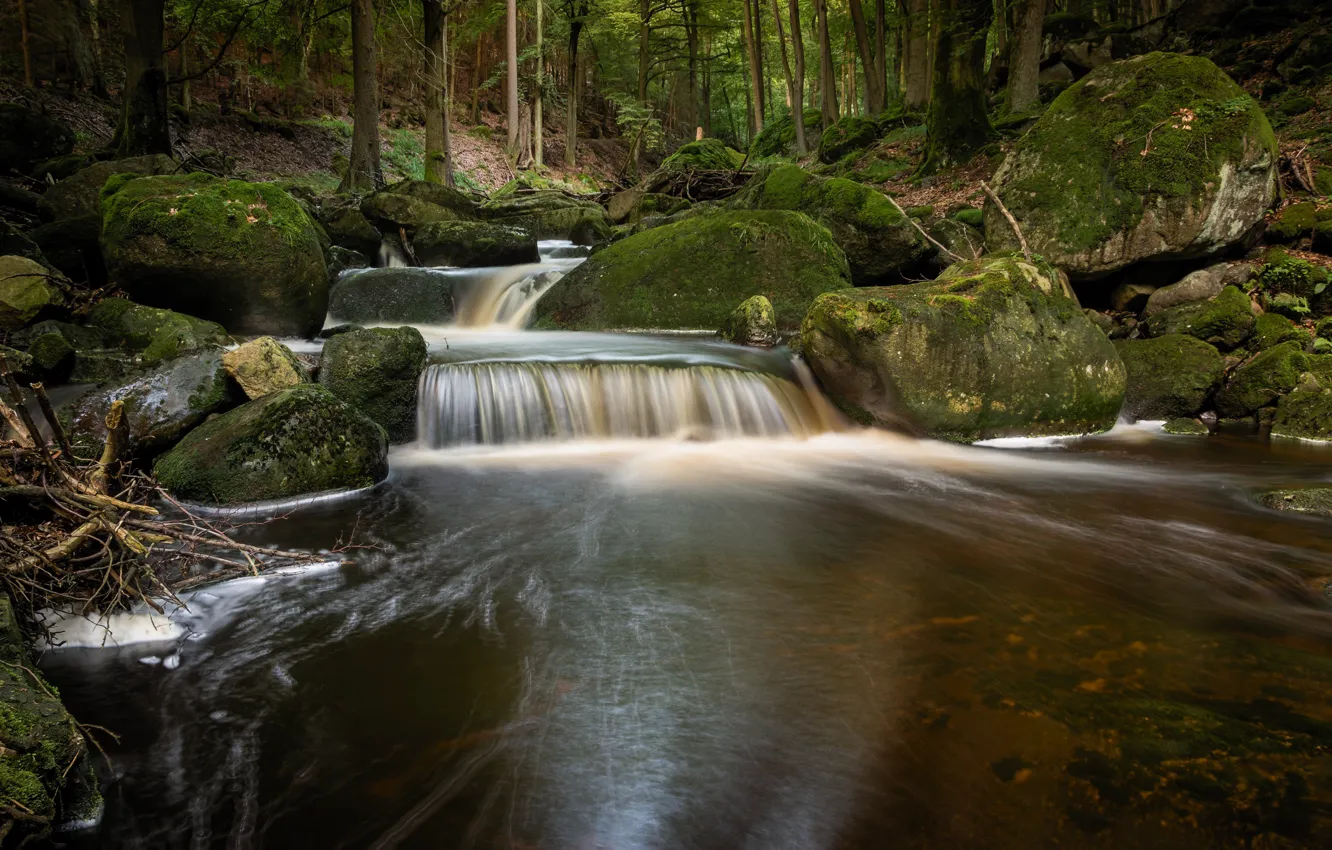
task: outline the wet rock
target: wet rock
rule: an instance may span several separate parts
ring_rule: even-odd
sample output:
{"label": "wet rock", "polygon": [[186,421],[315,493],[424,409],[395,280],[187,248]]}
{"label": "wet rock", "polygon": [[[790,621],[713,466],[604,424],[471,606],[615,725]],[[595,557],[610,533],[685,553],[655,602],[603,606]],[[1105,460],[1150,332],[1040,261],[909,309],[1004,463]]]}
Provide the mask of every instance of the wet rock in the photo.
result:
{"label": "wet rock", "polygon": [[1313,488],[1274,490],[1259,494],[1257,498],[1260,504],[1273,509],[1324,517],[1332,517],[1332,488],[1322,487]]}
{"label": "wet rock", "polygon": [[158,154],[96,163],[50,186],[42,196],[38,206],[38,212],[46,222],[87,217],[101,218],[100,191],[112,176],[119,174],[154,175],[169,174],[178,169],[178,164],[168,156]]}
{"label": "wet rock", "polygon": [[462,216],[452,210],[406,194],[383,191],[366,197],[362,202],[360,210],[365,219],[384,232],[395,233],[401,228],[411,232],[430,223],[459,220]]}
{"label": "wet rock", "polygon": [[559,191],[543,191],[525,195],[489,200],[479,207],[479,216],[486,220],[527,230],[538,239],[568,239],[577,227],[585,222],[592,221],[605,225],[608,235],[610,226],[605,209],[595,202],[573,198]]}
{"label": "wet rock", "polygon": [[847,289],[822,295],[812,305],[801,329],[801,347],[815,374],[836,404],[860,423],[893,426],[905,418],[931,437],[966,442],[998,436],[1083,433],[1105,430],[1113,426],[1125,396],[1125,371],[1112,343],[1084,315],[1076,303],[1064,295],[1055,269],[1005,255],[951,265],[936,281],[901,286]]}
{"label": "wet rock", "polygon": [[[1245,240],[1262,221],[1277,192],[1277,152],[1274,134],[1261,108],[1217,66],[1203,57],[1153,53],[1102,66],[1066,90],[1014,148],[995,177],[995,190],[1018,221],[1032,250],[1074,276],[1099,276],[1141,261],[1209,257]],[[986,205],[986,237],[991,249],[1014,248],[1015,238],[995,205]]]}
{"label": "wet rock", "polygon": [[1207,436],[1210,432],[1207,426],[1197,419],[1191,418],[1174,418],[1166,421],[1162,429],[1168,434],[1182,436]]}
{"label": "wet rock", "polygon": [[336,283],[331,294],[328,314],[334,322],[360,325],[385,323],[420,324],[445,324],[452,320],[455,310],[453,280],[449,277],[426,269],[404,268],[385,268],[360,271],[345,275]]}
{"label": "wet rock", "polygon": [[834,243],[828,230],[801,213],[763,210],[708,213],[646,230],[617,242],[597,252],[543,296],[534,309],[538,326],[591,330],[617,328],[719,328],[736,304],[758,293],[766,296],[774,306],[778,329],[794,330],[816,294],[850,285],[845,255]]}
{"label": "wet rock", "polygon": [[419,263],[424,266],[445,266],[468,267],[501,266],[540,262],[536,238],[530,232],[517,228],[488,222],[468,221],[432,223],[419,229],[412,241],[413,249]]}
{"label": "wet rock", "polygon": [[418,380],[427,363],[427,348],[421,333],[413,327],[359,329],[335,336],[325,344],[319,376],[319,384],[353,405],[383,427],[392,443],[408,442],[414,437],[416,417],[416,397]]}
{"label": "wet rock", "polygon": [[219,179],[202,173],[182,176],[118,177],[104,189],[102,248],[109,275],[137,300],[215,321],[235,333],[305,336],[321,328],[328,305],[328,281],[324,258],[313,221],[288,193],[271,184]]}
{"label": "wet rock", "polygon": [[1245,342],[1253,331],[1255,318],[1249,297],[1236,287],[1226,287],[1215,297],[1206,301],[1193,301],[1164,309],[1148,318],[1145,325],[1150,336],[1162,336],[1180,333],[1189,335],[1210,343],[1227,352]]}
{"label": "wet rock", "polygon": [[177,497],[194,502],[224,505],[295,497],[301,495],[370,486],[387,477],[387,439],[383,428],[353,406],[318,385],[300,385],[251,401],[211,419],[196,428],[153,466],[157,479]]}
{"label": "wet rock", "polygon": [[595,247],[612,241],[614,236],[611,226],[606,218],[599,216],[587,216],[582,218],[571,227],[568,238],[575,245],[585,247]]}
{"label": "wet rock", "polygon": [[326,264],[331,286],[335,285],[343,272],[353,269],[363,269],[369,267],[370,263],[368,257],[355,251],[334,244],[326,253]]}
{"label": "wet rock", "polygon": [[1324,389],[1317,391],[1294,391],[1281,398],[1271,432],[1273,436],[1326,442],[1332,440],[1332,389]]}
{"label": "wet rock", "polygon": [[1172,334],[1157,338],[1117,341],[1114,345],[1126,369],[1127,383],[1122,414],[1136,420],[1152,420],[1194,416],[1201,411],[1222,380],[1225,370],[1224,359],[1214,347],[1193,337],[1179,334]]}
{"label": "wet rock", "polygon": [[218,324],[173,311],[140,305],[123,298],[110,298],[98,303],[88,314],[89,324],[103,333],[108,341],[140,355],[145,364],[152,365],[192,351],[225,344],[230,341],[225,330]]}
{"label": "wet rock", "polygon": [[1310,359],[1296,342],[1284,342],[1260,353],[1234,371],[1224,387],[1216,396],[1216,408],[1223,416],[1236,417],[1252,413],[1276,401],[1282,394],[1290,392],[1297,386],[1301,374],[1310,368]]}
{"label": "wet rock", "polygon": [[75,143],[74,133],[66,124],[36,111],[12,103],[0,104],[0,171],[15,171],[26,173],[35,163],[68,154],[72,151]]}
{"label": "wet rock", "polygon": [[777,343],[778,337],[775,316],[772,304],[767,298],[761,295],[756,295],[744,301],[732,312],[717,333],[723,340],[739,345],[762,347],[771,347]]}
{"label": "wet rock", "polygon": [[248,399],[255,399],[286,388],[307,382],[307,377],[304,369],[292,351],[272,337],[261,337],[245,343],[223,355],[223,363],[226,373],[237,383]]}
{"label": "wet rock", "polygon": [[0,331],[13,331],[24,327],[60,309],[65,303],[64,295],[53,280],[50,272],[36,261],[18,256],[2,256],[0,260]]}

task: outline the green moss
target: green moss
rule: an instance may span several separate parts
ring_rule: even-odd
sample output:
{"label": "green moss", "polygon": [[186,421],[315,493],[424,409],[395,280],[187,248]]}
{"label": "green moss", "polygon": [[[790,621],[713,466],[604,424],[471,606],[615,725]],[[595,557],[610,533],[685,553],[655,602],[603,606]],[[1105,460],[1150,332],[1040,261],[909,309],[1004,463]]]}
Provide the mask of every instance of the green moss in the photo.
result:
{"label": "green moss", "polygon": [[[778,156],[790,156],[795,154],[795,125],[790,111],[785,111],[775,119],[766,123],[762,132],[755,137],[750,147],[751,158]],[[822,115],[819,109],[811,107],[804,110],[804,120],[807,144],[812,148],[822,129]]]}
{"label": "green moss", "polygon": [[956,211],[952,217],[970,226],[979,228],[983,226],[984,215],[981,209],[968,208]]}
{"label": "green moss", "polygon": [[687,170],[735,170],[745,160],[743,155],[727,147],[720,140],[713,138],[706,138],[701,140],[688,143],[682,146],[662,162],[661,168],[668,171]]}
{"label": "green moss", "polygon": [[318,382],[338,397],[350,403],[384,428],[391,442],[400,443],[412,440],[415,428],[417,384],[427,359],[427,348],[421,333],[413,327],[356,330],[335,336],[325,344]]}
{"label": "green moss", "polygon": [[1316,391],[1295,390],[1281,399],[1272,430],[1273,436],[1277,436],[1320,441],[1332,441],[1332,388]]}
{"label": "green moss", "polygon": [[1266,233],[1268,240],[1279,242],[1292,242],[1302,237],[1312,235],[1318,225],[1332,221],[1332,208],[1320,209],[1315,202],[1304,202],[1290,205],[1283,209],[1277,219],[1268,226]]}
{"label": "green moss", "polygon": [[1297,386],[1301,374],[1309,369],[1311,361],[1296,342],[1285,342],[1260,353],[1240,367],[1232,374],[1224,389],[1216,394],[1216,409],[1225,417],[1238,417],[1248,415],[1278,400],[1282,394],[1290,392]]}
{"label": "green moss", "polygon": [[1172,334],[1186,334],[1210,343],[1225,351],[1240,345],[1249,338],[1255,323],[1249,297],[1236,287],[1229,286],[1213,299],[1182,304],[1168,308],[1148,318],[1145,324],[1150,336],[1157,337]]}
{"label": "green moss", "polygon": [[1292,117],[1303,114],[1316,107],[1317,103],[1313,98],[1307,95],[1294,95],[1284,99],[1277,107],[1277,112],[1286,117]]}
{"label": "green moss", "polygon": [[1210,433],[1206,425],[1194,418],[1174,418],[1167,421],[1163,427],[1164,431],[1169,434],[1183,436],[1206,436]]}
{"label": "green moss", "polygon": [[1290,255],[1280,249],[1271,249],[1264,257],[1264,262],[1257,273],[1257,280],[1264,291],[1270,293],[1283,293],[1310,299],[1325,292],[1332,277],[1326,270],[1307,261]]}
{"label": "green moss", "polygon": [[1258,501],[1265,506],[1278,510],[1327,517],[1332,517],[1332,488],[1320,487],[1290,490],[1274,490],[1259,494]]}
{"label": "green moss", "polygon": [[835,163],[847,156],[871,146],[880,137],[880,127],[873,118],[866,116],[846,116],[824,130],[819,140],[818,153],[820,161],[826,164]]}
{"label": "green moss", "polygon": [[1215,347],[1193,337],[1181,334],[1171,334],[1159,338],[1115,341],[1114,345],[1126,369],[1127,383],[1123,413],[1133,419],[1152,420],[1194,416],[1202,410],[1215,389],[1219,386],[1225,371],[1225,362]]}
{"label": "green moss", "polygon": [[215,345],[225,345],[230,339],[221,325],[169,310],[143,306],[122,298],[109,298],[100,302],[89,312],[88,323],[105,332],[111,342],[136,352],[141,352],[145,363],[150,365],[174,358],[188,352]]}
{"label": "green moss", "polygon": [[718,335],[724,340],[740,345],[750,345],[767,346],[775,345],[778,339],[775,313],[771,302],[763,295],[757,295],[745,300],[731,313],[718,331]]}
{"label": "green moss", "polygon": [[59,307],[64,301],[63,296],[52,280],[50,272],[36,261],[19,256],[2,256],[0,260],[0,332],[17,330],[37,320],[43,313]]}
{"label": "green moss", "polygon": [[1251,348],[1255,350],[1264,350],[1285,342],[1295,342],[1303,347],[1312,341],[1312,336],[1308,330],[1295,326],[1290,319],[1275,313],[1264,313],[1256,318],[1253,335],[1250,341]]}

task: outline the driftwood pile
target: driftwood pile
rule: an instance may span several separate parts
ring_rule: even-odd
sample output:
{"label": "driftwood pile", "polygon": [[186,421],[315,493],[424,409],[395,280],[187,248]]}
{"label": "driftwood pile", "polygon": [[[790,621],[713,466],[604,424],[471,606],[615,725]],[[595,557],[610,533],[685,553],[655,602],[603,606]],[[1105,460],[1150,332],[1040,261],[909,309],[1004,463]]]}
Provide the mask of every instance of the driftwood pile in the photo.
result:
{"label": "driftwood pile", "polygon": [[[123,405],[113,402],[105,420],[107,435],[97,457],[84,457],[75,452],[41,384],[31,384],[25,393],[0,354],[0,472],[0,580],[22,618],[31,622],[33,613],[51,607],[86,614],[124,609],[142,603],[161,613],[163,599],[179,603],[176,593],[203,584],[279,566],[328,561],[328,556],[258,547],[236,541],[228,533],[237,527],[201,517],[177,503],[148,476],[121,461],[125,430]],[[34,419],[39,410],[46,429]]]}
{"label": "driftwood pile", "polygon": [[692,202],[723,200],[739,192],[754,174],[753,169],[746,169],[743,164],[737,169],[708,170],[691,168],[671,169],[660,169],[647,177],[642,187],[645,192],[665,194],[686,199]]}

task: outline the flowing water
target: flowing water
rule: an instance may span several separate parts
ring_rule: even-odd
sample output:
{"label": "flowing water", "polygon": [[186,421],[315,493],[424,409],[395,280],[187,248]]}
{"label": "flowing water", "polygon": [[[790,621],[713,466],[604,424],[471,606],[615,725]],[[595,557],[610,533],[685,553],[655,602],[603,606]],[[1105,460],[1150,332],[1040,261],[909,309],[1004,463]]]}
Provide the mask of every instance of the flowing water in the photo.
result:
{"label": "flowing water", "polygon": [[433,364],[420,381],[421,442],[393,449],[389,481],[375,489],[305,506],[244,530],[252,541],[343,552],[356,563],[233,582],[196,592],[155,643],[49,652],[42,663],[80,719],[113,729],[103,826],[73,839],[74,846],[206,848],[739,848],[1332,847],[1332,611],[1318,578],[1332,571],[1332,524],[1260,509],[1251,496],[1262,488],[1332,482],[1332,451],[1234,438],[1173,438],[1136,426],[1091,439],[1037,441],[1018,448],[962,447],[843,427],[784,354],[738,349],[703,338],[426,328]]}

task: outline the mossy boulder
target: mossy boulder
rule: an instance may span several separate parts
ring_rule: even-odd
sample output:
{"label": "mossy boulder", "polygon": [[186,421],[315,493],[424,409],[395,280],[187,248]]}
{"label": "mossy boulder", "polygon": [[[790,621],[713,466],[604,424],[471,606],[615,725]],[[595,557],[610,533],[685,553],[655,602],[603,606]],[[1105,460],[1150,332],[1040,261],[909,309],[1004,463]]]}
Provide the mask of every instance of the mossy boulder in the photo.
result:
{"label": "mossy boulder", "polygon": [[33,372],[46,384],[56,384],[65,382],[72,373],[76,360],[76,351],[63,334],[52,332],[38,336],[28,345],[27,353],[31,359]]}
{"label": "mossy boulder", "polygon": [[71,439],[88,456],[96,457],[106,437],[105,418],[113,402],[123,402],[126,442],[122,449],[128,456],[141,459],[155,456],[175,445],[184,435],[211,415],[230,409],[242,400],[228,381],[221,349],[212,349],[182,356],[141,372],[128,379],[101,386],[87,393],[62,412]]}
{"label": "mossy boulder", "polygon": [[818,177],[795,165],[783,165],[761,171],[729,203],[733,209],[773,209],[803,212],[829,229],[838,245],[846,254],[854,284],[859,286],[898,283],[919,270],[935,250],[881,192],[847,179]]}
{"label": "mossy boulder", "polygon": [[733,170],[739,167],[745,158],[742,154],[728,147],[720,140],[713,138],[707,138],[684,144],[662,162],[660,169],[664,171],[703,170]]}
{"label": "mossy boulder", "polygon": [[417,383],[427,361],[427,346],[419,331],[411,327],[356,330],[335,336],[326,343],[319,373],[319,384],[353,405],[383,427],[392,443],[409,442],[415,433]]}
{"label": "mossy boulder", "polygon": [[0,331],[7,332],[17,330],[33,323],[59,309],[64,304],[65,298],[50,272],[42,265],[28,258],[13,255],[0,257]]}
{"label": "mossy boulder", "polygon": [[1192,272],[1176,283],[1159,288],[1151,293],[1143,310],[1144,317],[1148,318],[1172,307],[1213,299],[1220,294],[1226,285],[1222,274],[1213,269],[1203,269]]}
{"label": "mossy boulder", "polygon": [[568,239],[575,229],[586,222],[592,221],[604,226],[608,234],[610,226],[605,209],[593,201],[578,199],[556,191],[544,191],[502,199],[492,199],[480,205],[479,212],[481,218],[500,224],[516,227],[529,231],[538,239]]}
{"label": "mossy boulder", "polygon": [[650,216],[668,216],[690,207],[691,201],[664,193],[646,192],[639,188],[632,188],[612,196],[607,205],[609,221],[615,224],[635,224]]}
{"label": "mossy boulder", "polygon": [[137,304],[122,298],[110,298],[99,302],[88,314],[88,324],[103,333],[109,342],[141,355],[143,362],[150,365],[196,350],[225,344],[230,341],[226,331],[218,324],[174,311]]}
{"label": "mossy boulder", "polygon": [[468,193],[456,188],[421,180],[403,180],[386,187],[382,192],[415,198],[451,211],[460,217],[467,218],[476,217],[478,204]]}
{"label": "mossy boulder", "polygon": [[1189,417],[1178,417],[1167,420],[1162,427],[1165,433],[1177,436],[1206,436],[1210,434],[1209,428],[1198,419]]}
{"label": "mossy boulder", "polygon": [[1210,343],[1226,352],[1244,343],[1252,333],[1256,321],[1249,297],[1241,289],[1227,286],[1213,299],[1180,304],[1161,311],[1149,317],[1144,324],[1148,332],[1153,337],[1180,333],[1189,335]]}
{"label": "mossy boulder", "polygon": [[47,221],[56,221],[86,217],[96,220],[100,229],[101,209],[100,192],[111,177],[121,174],[130,174],[143,176],[169,174],[178,169],[178,163],[162,153],[95,163],[50,186],[38,202],[38,213]]}
{"label": "mossy boulder", "polygon": [[1114,345],[1126,369],[1127,384],[1122,414],[1136,420],[1150,420],[1191,417],[1203,410],[1208,400],[1220,384],[1225,372],[1225,361],[1215,347],[1193,337],[1180,334],[1172,334],[1157,338],[1115,341]]}
{"label": "mossy boulder", "polygon": [[[1271,126],[1259,105],[1208,58],[1153,52],[1100,67],[1059,95],[1044,116],[1017,142],[995,177],[995,190],[1018,221],[1032,249],[1075,277],[1107,274],[1137,262],[1206,257],[1243,241],[1262,221],[1277,192],[1277,147]],[[1017,240],[995,204],[986,205],[986,242],[992,249],[1012,248]]]}
{"label": "mossy boulder", "polygon": [[1297,342],[1285,342],[1261,352],[1235,370],[1224,387],[1216,396],[1216,408],[1223,416],[1233,418],[1247,415],[1275,402],[1298,385],[1300,377],[1311,366],[1309,357]]}
{"label": "mossy boulder", "polygon": [[43,678],[28,654],[8,596],[0,595],[0,797],[6,807],[35,816],[30,818],[5,816],[6,842],[18,846],[36,846],[58,825],[73,822],[94,824],[101,818],[103,806],[89,756],[90,750],[79,728],[60,701],[53,687]]}
{"label": "mossy boulder", "polygon": [[1296,390],[1283,397],[1280,401],[1271,432],[1272,436],[1325,442],[1332,441],[1332,389],[1320,389],[1311,391]]}
{"label": "mossy boulder", "polygon": [[103,253],[109,276],[136,300],[216,321],[233,333],[307,336],[321,328],[328,304],[328,281],[323,255],[314,222],[288,193],[273,185],[215,178],[202,173],[183,176],[158,176],[109,181],[103,192]]}
{"label": "mossy boulder", "polygon": [[535,311],[538,326],[591,330],[617,328],[719,328],[736,304],[754,295],[765,295],[774,306],[778,329],[796,329],[809,304],[820,293],[851,285],[846,259],[827,229],[799,212],[765,210],[710,213],[650,229],[619,241],[598,252],[567,275],[538,302]]}
{"label": "mossy boulder", "polygon": [[[929,223],[926,229],[930,236],[954,254],[961,257],[979,257],[985,254],[984,237],[980,230],[953,218],[939,218]],[[937,263],[946,262],[944,253],[934,254],[933,262]]]}
{"label": "mossy boulder", "polygon": [[161,484],[179,498],[194,502],[222,505],[290,498],[302,495],[371,486],[387,476],[387,438],[382,428],[352,405],[318,385],[304,384],[255,399],[200,425],[154,464],[154,473]]}
{"label": "mossy boulder", "polygon": [[73,281],[87,282],[95,286],[105,285],[106,273],[100,250],[101,225],[97,216],[81,216],[46,223],[32,230],[30,236],[40,249],[46,262]]}
{"label": "mossy boulder", "polygon": [[[751,157],[758,158],[777,156],[797,156],[795,125],[792,113],[788,111],[766,124],[764,128],[754,139],[749,148]],[[804,126],[807,145],[812,149],[819,139],[822,131],[822,114],[820,109],[812,107],[804,109]]]}
{"label": "mossy boulder", "polygon": [[832,125],[823,130],[818,146],[818,156],[820,161],[826,164],[834,164],[849,154],[867,148],[881,136],[879,124],[872,118],[867,116],[848,116],[840,119]]}
{"label": "mossy boulder", "polygon": [[801,347],[812,368],[835,403],[861,424],[895,426],[906,420],[931,437],[962,442],[1012,435],[1073,434],[1108,430],[1115,422],[1125,395],[1125,369],[1109,340],[1064,293],[1055,269],[1043,263],[1029,263],[1011,256],[996,256],[952,265],[935,281],[892,287],[847,289],[816,298],[801,328]]}
{"label": "mossy boulder", "polygon": [[771,302],[763,295],[755,295],[745,300],[731,313],[718,331],[718,335],[724,340],[738,345],[768,347],[775,345],[778,340],[775,314]]}
{"label": "mossy boulder", "polygon": [[405,268],[385,268],[357,271],[343,275],[332,289],[328,313],[331,320],[338,323],[365,324],[446,324],[453,319],[456,307],[454,290],[455,278],[427,269]]}
{"label": "mossy boulder", "polygon": [[360,210],[366,220],[383,232],[396,234],[400,228],[412,232],[430,223],[457,220],[464,217],[452,210],[408,194],[382,191],[363,198]]}
{"label": "mossy boulder", "polygon": [[0,171],[15,171],[26,173],[36,163],[71,153],[75,143],[74,131],[66,124],[41,113],[13,103],[0,104]]}
{"label": "mossy boulder", "polygon": [[1265,350],[1285,342],[1294,342],[1303,347],[1312,342],[1313,336],[1307,329],[1295,325],[1289,318],[1273,313],[1264,313],[1256,317],[1254,331],[1249,343],[1251,350]]}
{"label": "mossy boulder", "polygon": [[540,258],[536,239],[529,231],[491,222],[469,221],[435,222],[419,229],[411,242],[418,262],[425,266],[479,267],[512,265],[538,262]]}
{"label": "mossy boulder", "polygon": [[1287,489],[1268,491],[1258,495],[1259,504],[1277,510],[1332,518],[1332,487],[1314,487],[1300,489]]}
{"label": "mossy boulder", "polygon": [[1301,258],[1293,256],[1279,248],[1273,248],[1266,253],[1256,275],[1258,284],[1266,295],[1283,294],[1305,299],[1308,304],[1321,312],[1332,310],[1332,285],[1332,274],[1328,270]]}
{"label": "mossy boulder", "polygon": [[223,355],[223,364],[226,374],[237,384],[248,399],[254,399],[309,381],[304,368],[291,350],[272,337],[261,337],[247,342]]}
{"label": "mossy boulder", "polygon": [[1312,238],[1319,229],[1332,229],[1332,207],[1321,207],[1313,201],[1292,204],[1284,208],[1268,226],[1265,235],[1269,242],[1287,243],[1294,242],[1304,238]]}
{"label": "mossy boulder", "polygon": [[345,204],[333,208],[324,210],[321,214],[320,222],[333,245],[369,256],[375,255],[379,250],[383,237],[379,231],[362,212],[359,205]]}

